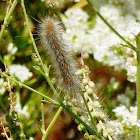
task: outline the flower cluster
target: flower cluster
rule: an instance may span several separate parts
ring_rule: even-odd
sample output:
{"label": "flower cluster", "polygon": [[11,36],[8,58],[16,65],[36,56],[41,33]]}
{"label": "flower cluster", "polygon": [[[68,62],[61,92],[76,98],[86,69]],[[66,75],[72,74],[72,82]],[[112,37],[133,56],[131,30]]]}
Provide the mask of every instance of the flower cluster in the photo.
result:
{"label": "flower cluster", "polygon": [[[68,44],[75,53],[80,53],[81,51],[86,53],[90,53],[91,52],[90,47],[92,48],[92,40],[90,34],[86,33],[87,30],[87,33],[89,28],[88,25],[87,20],[89,17],[82,9],[78,8],[73,8],[75,9],[68,9],[65,13],[65,15],[68,17],[62,19],[64,24],[65,24],[66,28],[66,33],[64,34],[64,38],[67,43],[70,43]],[[72,24],[71,22],[72,20]]]}
{"label": "flower cluster", "polygon": [[113,134],[113,138],[116,140],[130,140],[135,139],[135,130],[137,119],[136,117],[137,107],[130,107],[130,110],[127,109],[126,106],[122,105],[123,106],[116,107],[113,111],[117,117],[118,119],[114,121],[109,121],[108,123],[111,127],[115,129],[115,130]]}
{"label": "flower cluster", "polygon": [[31,71],[30,73],[26,66],[18,64],[12,64],[14,65],[10,65],[9,68],[10,69],[9,72],[11,75],[15,75],[21,82],[23,82],[28,79],[32,76],[32,75]]}
{"label": "flower cluster", "polygon": [[[95,26],[93,28],[89,27],[89,21],[88,23],[89,15],[81,9],[73,8],[74,9],[69,9],[65,12],[66,18],[65,16],[62,20],[66,27],[66,32],[64,36],[65,40],[69,42],[69,46],[77,53],[81,53],[82,52],[87,54],[92,53],[95,59],[100,62],[103,62],[103,64],[111,66],[114,66],[115,70],[120,70],[125,69],[127,72],[128,80],[132,82],[136,82],[136,54],[133,50],[123,46],[124,45],[126,45],[126,43],[122,41],[119,37],[110,30],[98,16],[96,16],[95,21],[94,20],[92,24]],[[121,8],[119,8],[111,4],[105,4],[107,5],[100,6],[100,7],[99,11],[108,22],[124,37],[135,46],[136,46],[136,42],[135,37],[139,34],[140,30],[140,25],[136,20],[140,18],[137,11],[130,12],[124,15],[123,14],[121,10]]]}

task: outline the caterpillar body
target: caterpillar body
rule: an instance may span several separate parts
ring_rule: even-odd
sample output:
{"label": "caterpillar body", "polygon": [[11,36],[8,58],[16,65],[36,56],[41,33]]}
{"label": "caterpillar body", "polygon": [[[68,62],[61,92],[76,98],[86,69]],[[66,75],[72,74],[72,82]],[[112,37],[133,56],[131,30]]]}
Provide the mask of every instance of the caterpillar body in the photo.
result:
{"label": "caterpillar body", "polygon": [[54,66],[55,72],[56,74],[60,80],[60,86],[67,90],[67,92],[71,92],[74,94],[76,93],[77,95],[80,91],[80,81],[75,73],[75,67],[71,56],[69,51],[68,51],[69,49],[62,39],[62,25],[61,27],[60,22],[55,19],[50,17],[46,17],[42,22],[39,27],[39,32],[41,41],[45,50],[46,50],[48,55],[49,55]]}
{"label": "caterpillar body", "polygon": [[74,100],[74,107],[76,107],[78,109],[79,115],[86,116],[88,124],[90,124],[91,123],[87,112],[85,107],[82,101],[82,97],[81,94],[83,94],[81,90],[81,85],[79,77],[74,73],[76,73],[76,69],[74,63],[75,63],[71,56],[71,53],[69,49],[65,43],[64,42],[62,36],[62,26],[61,26],[59,21],[50,17],[46,17],[42,22],[39,27],[39,32],[41,41],[44,48],[47,52],[48,56],[49,55],[54,66],[55,72],[60,82],[60,86],[64,89],[69,93],[68,96],[70,95]]}

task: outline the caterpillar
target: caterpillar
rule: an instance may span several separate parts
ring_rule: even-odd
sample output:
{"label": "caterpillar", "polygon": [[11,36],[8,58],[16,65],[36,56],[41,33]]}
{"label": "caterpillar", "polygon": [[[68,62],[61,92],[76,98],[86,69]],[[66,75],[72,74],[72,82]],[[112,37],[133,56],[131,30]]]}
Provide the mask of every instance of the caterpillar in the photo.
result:
{"label": "caterpillar", "polygon": [[62,37],[62,29],[63,29],[60,23],[57,19],[50,17],[46,17],[46,18],[42,20],[41,24],[39,26],[39,33],[41,41],[45,50],[50,57],[53,64],[55,70],[55,74],[56,74],[60,82],[60,86],[65,89],[68,91],[66,92],[70,92],[74,94],[78,94],[80,89],[80,81],[75,73],[76,71],[73,60],[68,47],[65,43]]}
{"label": "caterpillar", "polygon": [[83,103],[82,97],[81,94],[83,94],[82,92],[80,79],[79,78],[75,73],[76,73],[76,68],[74,64],[75,63],[73,59],[72,58],[70,51],[68,47],[65,43],[62,37],[62,26],[61,26],[59,21],[58,20],[51,17],[46,17],[41,23],[39,26],[39,32],[41,41],[44,48],[48,55],[49,55],[54,66],[54,69],[59,81],[60,81],[60,85],[67,93],[71,93],[70,94],[66,94],[66,98],[71,99],[71,101],[68,101],[70,104],[71,107],[71,103],[69,102],[72,102],[72,110],[77,110],[78,115],[82,116],[86,116],[84,117],[87,118],[87,123],[90,124],[91,127],[92,125],[86,109]]}

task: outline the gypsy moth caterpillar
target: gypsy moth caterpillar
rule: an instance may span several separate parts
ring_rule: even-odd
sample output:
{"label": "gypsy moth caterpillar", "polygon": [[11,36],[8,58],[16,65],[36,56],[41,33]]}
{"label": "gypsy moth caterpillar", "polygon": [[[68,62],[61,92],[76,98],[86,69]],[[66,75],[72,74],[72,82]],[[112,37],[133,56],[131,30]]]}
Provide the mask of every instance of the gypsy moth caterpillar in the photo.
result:
{"label": "gypsy moth caterpillar", "polygon": [[69,52],[69,49],[65,43],[62,37],[62,29],[63,29],[59,21],[55,18],[50,17],[46,17],[41,23],[39,26],[39,32],[40,38],[44,48],[47,52],[47,53],[50,57],[54,67],[55,71],[56,74],[60,82],[61,87],[62,87],[68,91],[68,92],[72,92],[74,94],[79,93],[80,89],[80,82],[78,78],[75,73],[75,67],[71,56]]}

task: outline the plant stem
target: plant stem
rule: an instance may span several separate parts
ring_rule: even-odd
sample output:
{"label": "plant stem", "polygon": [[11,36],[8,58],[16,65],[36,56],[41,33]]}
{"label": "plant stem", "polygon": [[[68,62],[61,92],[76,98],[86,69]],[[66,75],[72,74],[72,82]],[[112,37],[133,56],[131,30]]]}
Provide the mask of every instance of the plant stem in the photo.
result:
{"label": "plant stem", "polygon": [[46,74],[44,73],[40,70],[39,70],[43,76],[44,76],[52,90],[56,97],[59,102],[59,96],[51,81],[49,77],[49,74]]}
{"label": "plant stem", "polygon": [[12,81],[20,86],[22,86],[31,91],[36,93],[41,96],[53,103],[53,102],[58,105],[60,104],[56,101],[41,93],[30,87],[26,85],[21,82],[20,82],[9,76],[4,73],[0,72],[0,76],[1,75],[7,78],[11,81]]}
{"label": "plant stem", "polygon": [[100,135],[102,134],[98,133],[88,125],[82,120],[81,120],[79,116],[77,116],[74,112],[73,114],[72,110],[65,105],[64,105],[62,101],[60,101],[61,104],[64,109],[71,114],[72,117],[79,121],[79,123],[83,124],[87,130],[91,132],[93,134],[97,136],[100,140],[104,140],[104,138]]}
{"label": "plant stem", "polygon": [[[140,34],[137,36],[136,37],[137,51],[137,121],[140,120]],[[136,140],[140,140],[140,134],[139,129],[140,128],[136,127]]]}
{"label": "plant stem", "polygon": [[2,28],[0,34],[0,39],[1,39],[6,26],[8,25],[8,19],[10,19],[10,17],[16,6],[17,5],[19,0],[14,0],[14,1],[9,11],[4,20],[4,22],[2,26]]}
{"label": "plant stem", "polygon": [[37,56],[41,64],[41,66],[44,72],[46,73],[46,71],[43,63],[39,54],[38,50],[37,49],[37,45],[36,47],[35,41],[32,34],[29,23],[28,18],[28,16],[25,8],[24,1],[25,0],[21,0],[21,3],[23,11],[25,18],[27,26],[31,40],[32,40],[33,46]]}
{"label": "plant stem", "polygon": [[129,49],[130,48],[135,51],[136,51],[136,47],[133,45],[122,36],[110,25],[98,11],[93,5],[90,1],[91,0],[87,0],[87,1],[91,8],[102,20],[114,33],[122,39],[125,43],[129,45]]}
{"label": "plant stem", "polygon": [[89,115],[94,128],[95,129],[97,129],[94,118],[92,117],[91,112],[92,111],[90,111],[85,98],[82,92],[81,95],[83,99],[85,105],[88,113]]}
{"label": "plant stem", "polygon": [[63,107],[59,107],[59,108],[53,119],[46,130],[43,134],[42,140],[46,140],[46,139],[54,124],[58,118],[60,114],[63,109]]}

